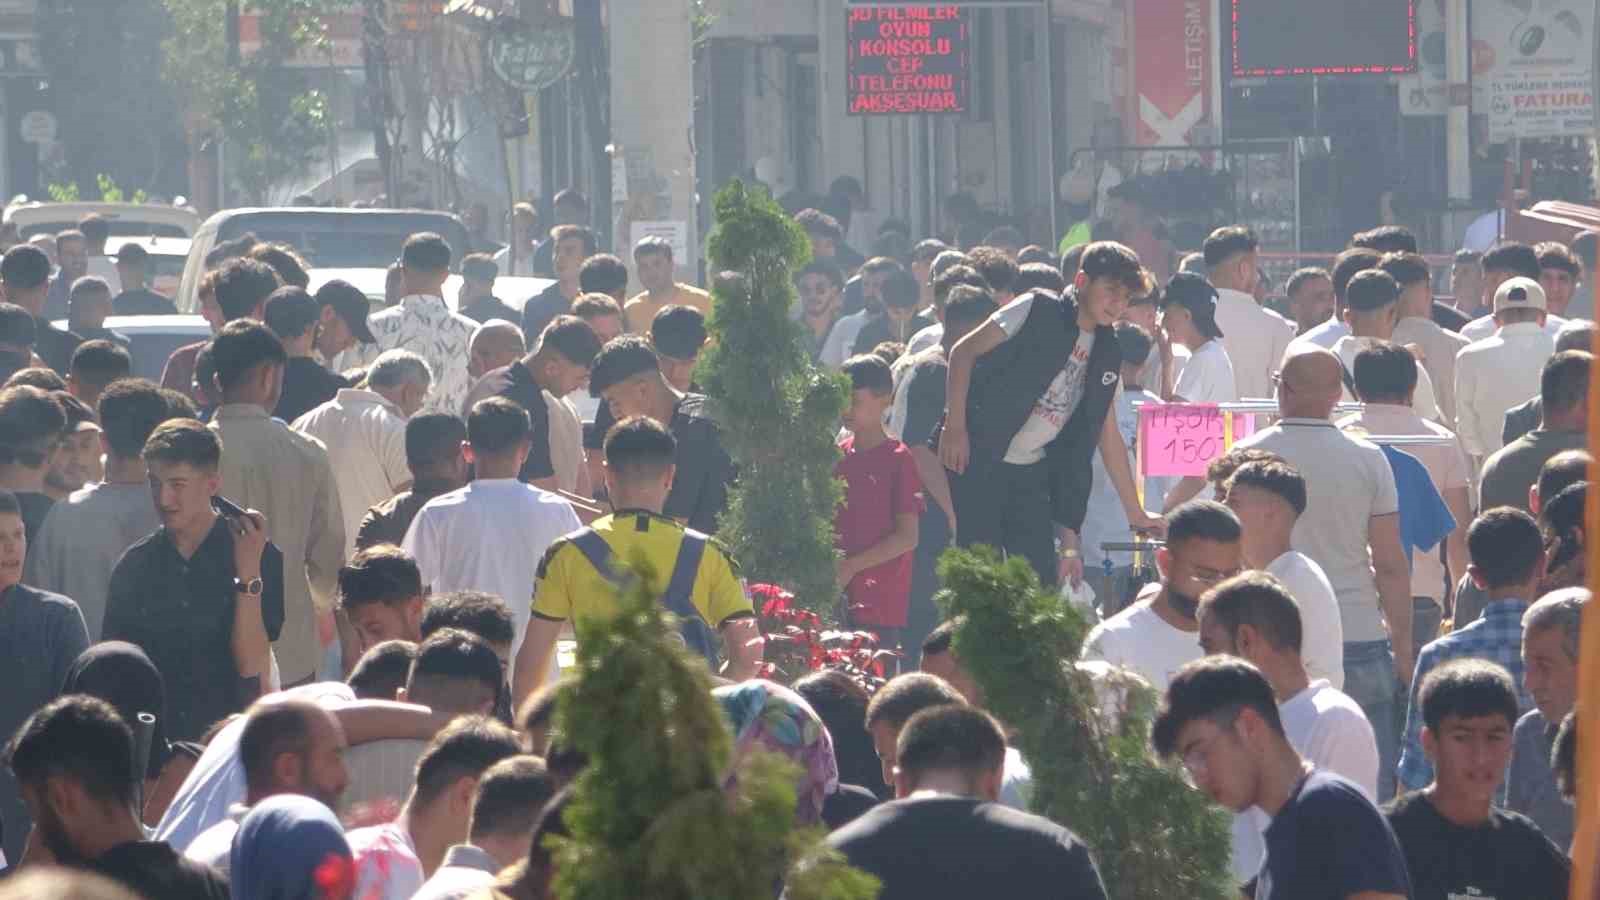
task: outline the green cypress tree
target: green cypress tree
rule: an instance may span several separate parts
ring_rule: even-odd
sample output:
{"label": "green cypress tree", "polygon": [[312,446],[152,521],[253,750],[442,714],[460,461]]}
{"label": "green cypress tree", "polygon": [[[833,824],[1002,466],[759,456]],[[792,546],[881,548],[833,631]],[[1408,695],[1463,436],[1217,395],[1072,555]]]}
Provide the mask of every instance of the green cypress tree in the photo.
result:
{"label": "green cypress tree", "polygon": [[784,881],[793,900],[870,900],[877,895],[877,880],[849,867],[820,847],[821,831],[796,829],[795,766],[774,754],[756,753],[742,766],[732,798],[722,785],[732,757],[732,737],[714,698],[707,666],[688,653],[658,599],[660,578],[641,554],[628,562],[637,578],[618,598],[618,615],[610,620],[577,620],[578,654],[576,674],[562,685],[556,713],[557,728],[566,741],[589,756],[589,765],[577,781],[566,819],[572,838],[551,838],[558,861],[555,889],[561,900],[747,900],[771,896]]}
{"label": "green cypress tree", "polygon": [[947,551],[938,569],[945,589],[938,598],[946,616],[966,616],[953,641],[957,654],[983,691],[987,707],[1018,734],[1016,744],[1032,769],[1031,809],[1072,829],[1092,849],[1111,900],[1220,900],[1238,896],[1229,871],[1230,832],[1227,817],[1202,794],[1187,785],[1175,768],[1157,763],[1148,746],[1155,697],[1142,682],[1121,684],[1122,713],[1113,724],[1101,718],[1098,695],[1088,676],[1075,665],[1088,627],[1085,618],[1054,592],[1042,588],[1032,568],[1016,557],[1002,564],[991,549]]}
{"label": "green cypress tree", "polygon": [[713,311],[707,326],[711,340],[695,375],[713,405],[725,444],[740,471],[718,533],[752,581],[777,583],[793,591],[802,605],[815,610],[832,610],[836,597],[833,519],[841,494],[832,471],[840,455],[833,438],[849,392],[842,378],[813,366],[803,340],[801,326],[789,317],[795,298],[791,273],[809,259],[809,242],[800,227],[761,189],[735,181],[715,195],[715,225],[706,244],[713,277]]}

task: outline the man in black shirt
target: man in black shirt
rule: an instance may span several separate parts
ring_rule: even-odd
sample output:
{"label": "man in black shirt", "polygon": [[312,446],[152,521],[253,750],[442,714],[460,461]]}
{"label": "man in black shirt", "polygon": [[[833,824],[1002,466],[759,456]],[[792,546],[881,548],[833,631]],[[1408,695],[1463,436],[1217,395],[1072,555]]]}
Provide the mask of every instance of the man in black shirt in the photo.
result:
{"label": "man in black shirt", "polygon": [[113,300],[113,310],[116,315],[170,315],[177,314],[176,306],[171,299],[147,288],[148,273],[147,268],[148,253],[141,243],[130,241],[122,245],[118,250],[115,257],[121,291]]}
{"label": "man in black shirt", "polygon": [[880,900],[923,900],[930,897],[1070,898],[1102,898],[1106,895],[1088,849],[1069,831],[1044,818],[1007,808],[998,803],[1006,744],[1002,730],[991,716],[970,706],[948,705],[923,710],[909,718],[896,744],[895,801],[877,807],[830,835],[827,843],[854,865],[882,881]]}
{"label": "man in black shirt", "polygon": [[920,330],[934,324],[934,320],[919,314],[920,288],[912,275],[902,269],[896,269],[886,276],[878,292],[882,308],[869,312],[852,348],[852,354],[870,353],[881,343],[888,342],[904,344]]}
{"label": "man in black shirt", "polygon": [[491,256],[485,253],[472,253],[463,258],[460,267],[462,282],[458,292],[457,311],[479,323],[495,319],[511,322],[520,322],[520,314],[497,298],[494,294],[494,283],[499,274],[498,267]]}
{"label": "man in black shirt", "polygon": [[1313,767],[1289,744],[1271,684],[1254,665],[1235,657],[1211,656],[1185,664],[1173,676],[1151,731],[1153,747],[1162,758],[1180,760],[1195,785],[1217,803],[1238,814],[1259,806],[1272,820],[1265,833],[1266,855],[1253,887],[1243,893],[1258,900],[1402,900],[1412,896],[1405,861],[1395,836],[1380,812],[1353,782]]}
{"label": "man in black shirt", "polygon": [[59,402],[44,391],[31,386],[19,385],[0,391],[0,487],[14,493],[20,506],[28,540],[32,541],[54,501],[46,491],[46,480],[67,424],[65,412]]}
{"label": "man in black shirt", "polygon": [[95,276],[84,276],[72,284],[68,296],[68,329],[82,340],[107,340],[125,348],[132,346],[129,337],[105,327],[105,322],[112,312],[112,293],[110,285],[102,278]]}
{"label": "man in black shirt", "polygon": [[135,743],[132,731],[109,703],[83,694],[58,698],[31,717],[11,741],[6,751],[7,763],[21,785],[24,800],[35,821],[37,844],[57,865],[94,871],[131,889],[137,896],[167,900],[228,900],[228,884],[215,870],[180,856],[168,843],[148,841],[134,811],[141,773],[135,769]]}
{"label": "man in black shirt", "polygon": [[734,463],[722,445],[717,425],[709,416],[704,395],[676,391],[662,375],[656,354],[645,337],[627,334],[608,343],[594,359],[590,372],[590,389],[593,395],[603,399],[617,422],[643,415],[665,425],[677,441],[674,479],[662,513],[706,534],[715,533],[720,515],[726,507],[728,489],[735,476]]}
{"label": "man in black shirt", "polygon": [[1421,684],[1419,698],[1425,723],[1421,743],[1434,768],[1434,782],[1423,790],[1397,798],[1385,806],[1385,814],[1399,838],[1411,876],[1414,900],[1447,900],[1454,897],[1521,898],[1528,900],[1563,900],[1568,894],[1570,864],[1563,852],[1527,817],[1492,806],[1512,755],[1512,731],[1520,709],[1512,679],[1506,669],[1484,660],[1462,659],[1432,670]]}
{"label": "man in black shirt", "polygon": [[561,225],[552,229],[550,238],[546,243],[553,246],[554,271],[557,281],[544,291],[527,301],[523,308],[521,320],[524,335],[540,335],[553,318],[570,311],[571,305],[581,292],[579,275],[584,261],[598,251],[597,235],[589,228],[579,225]]}
{"label": "man in black shirt", "polygon": [[[34,317],[36,329],[34,350],[46,364],[61,374],[66,374],[72,352],[81,341],[80,337],[51,325],[44,312],[47,295],[50,290],[50,261],[43,251],[32,245],[23,244],[10,248],[0,260],[0,286],[3,290],[5,300],[24,308]],[[61,292],[62,306],[65,314],[66,292],[64,287]]]}
{"label": "man in black shirt", "polygon": [[195,740],[217,721],[248,706],[265,689],[271,663],[270,642],[278,637],[284,618],[282,553],[267,542],[267,524],[259,512],[219,514],[220,465],[223,449],[220,436],[195,420],[174,418],[158,427],[147,441],[143,454],[162,527],[127,550],[112,572],[103,631],[104,640],[124,640],[142,647],[163,674],[167,690],[169,721],[164,731],[173,740]]}
{"label": "man in black shirt", "polygon": [[273,416],[289,424],[294,423],[300,416],[335,397],[339,390],[349,386],[343,378],[327,370],[314,356],[321,306],[304,288],[286,286],[276,289],[265,303],[265,323],[279,338],[288,357],[284,370],[282,390]]}
{"label": "man in black shirt", "polygon": [[461,449],[467,435],[464,422],[454,415],[436,413],[416,416],[407,421],[405,432],[407,464],[413,478],[412,488],[368,509],[361,523],[354,543],[357,551],[381,544],[401,544],[418,510],[431,499],[464,486],[468,479],[468,467]]}

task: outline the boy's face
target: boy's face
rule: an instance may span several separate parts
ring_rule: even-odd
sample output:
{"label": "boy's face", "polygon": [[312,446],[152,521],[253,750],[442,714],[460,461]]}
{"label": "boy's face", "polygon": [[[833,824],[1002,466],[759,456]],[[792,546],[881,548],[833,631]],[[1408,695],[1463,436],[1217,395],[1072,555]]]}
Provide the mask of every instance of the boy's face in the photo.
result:
{"label": "boy's face", "polygon": [[800,278],[798,288],[806,315],[816,318],[831,314],[838,310],[841,300],[841,293],[832,280],[820,273],[808,273]]}
{"label": "boy's face", "polygon": [[1121,319],[1136,324],[1150,332],[1154,332],[1157,326],[1158,313],[1156,305],[1152,302],[1142,302],[1137,304],[1131,303],[1124,309]]}
{"label": "boy's face", "polygon": [[1127,308],[1130,297],[1129,287],[1114,279],[1106,277],[1090,279],[1080,272],[1075,283],[1077,288],[1077,297],[1081,307],[1080,315],[1086,314],[1099,327],[1112,327]]}
{"label": "boy's face", "polygon": [[553,267],[558,278],[564,280],[575,280],[586,257],[584,240],[579,237],[568,237],[556,243],[553,253]]}
{"label": "boy's face", "polygon": [[1177,737],[1178,755],[1190,781],[1216,803],[1234,812],[1242,812],[1256,804],[1259,776],[1257,763],[1237,731],[1237,722],[1225,726],[1210,718],[1198,718],[1184,724]]}
{"label": "boy's face", "polygon": [[550,354],[550,358],[546,363],[545,373],[547,378],[557,386],[558,396],[564,396],[586,386],[589,380],[589,368],[570,362],[558,352]]}
{"label": "boy's face", "polygon": [[47,479],[55,486],[70,490],[76,490],[89,483],[100,481],[103,474],[101,462],[101,431],[98,426],[86,423],[78,426],[78,430],[64,436],[56,451]]}
{"label": "boy's face", "polygon": [[860,388],[852,391],[850,405],[844,414],[844,425],[853,432],[876,423],[880,428],[885,412],[892,401],[892,397],[869,388]]}
{"label": "boy's face", "polygon": [[17,513],[0,513],[0,591],[5,590],[21,581],[26,549],[25,529],[22,518]]}
{"label": "boy's face", "polygon": [[188,462],[151,461],[148,466],[148,478],[159,517],[166,528],[179,529],[197,522],[210,513],[212,498],[220,488],[220,478],[217,472],[199,468]]}
{"label": "boy's face", "polygon": [[1512,723],[1501,713],[1473,717],[1447,715],[1441,721],[1437,733],[1426,726],[1422,733],[1423,747],[1435,768],[1435,783],[1438,791],[1462,798],[1480,801],[1487,808],[1503,780],[1512,752]]}
{"label": "boy's face", "polygon": [[666,253],[650,252],[636,255],[636,268],[640,283],[647,291],[665,291],[671,289],[674,283],[675,268],[672,256]]}
{"label": "boy's face", "polygon": [[1546,294],[1548,312],[1557,315],[1564,315],[1573,297],[1577,281],[1571,272],[1560,268],[1542,268],[1539,281]]}

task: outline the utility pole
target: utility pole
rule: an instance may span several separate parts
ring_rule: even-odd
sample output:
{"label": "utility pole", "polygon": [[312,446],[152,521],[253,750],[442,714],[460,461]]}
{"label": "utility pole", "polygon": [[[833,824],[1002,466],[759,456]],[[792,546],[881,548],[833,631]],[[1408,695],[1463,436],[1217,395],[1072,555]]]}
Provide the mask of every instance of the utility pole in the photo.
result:
{"label": "utility pole", "polygon": [[610,91],[610,122],[614,157],[621,156],[627,173],[624,182],[612,185],[613,248],[631,265],[631,224],[640,221],[659,223],[651,227],[679,244],[674,258],[681,278],[696,279],[698,272],[695,166],[693,138],[694,106],[692,27],[693,0],[613,0],[608,17],[611,83],[627,87]]}
{"label": "utility pole", "polygon": [[1467,0],[1446,0],[1444,5],[1446,49],[1445,78],[1447,89],[1447,198],[1454,205],[1467,205],[1471,201],[1470,146],[1470,119],[1471,87],[1469,81],[1471,46],[1469,32]]}

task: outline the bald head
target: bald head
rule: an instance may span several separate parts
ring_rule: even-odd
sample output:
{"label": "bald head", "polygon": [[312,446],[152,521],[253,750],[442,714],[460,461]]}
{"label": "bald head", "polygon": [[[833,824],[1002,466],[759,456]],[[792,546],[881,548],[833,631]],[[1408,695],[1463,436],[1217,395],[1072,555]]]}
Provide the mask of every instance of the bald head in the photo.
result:
{"label": "bald head", "polygon": [[1279,406],[1282,416],[1289,417],[1327,419],[1340,399],[1342,388],[1342,366],[1337,356],[1330,351],[1319,347],[1296,348],[1286,356],[1282,370],[1279,388]]}
{"label": "bald head", "polygon": [[513,323],[499,319],[491,319],[480,325],[474,332],[470,340],[469,374],[476,378],[492,370],[509,365],[519,359],[525,352],[524,338],[521,329]]}

